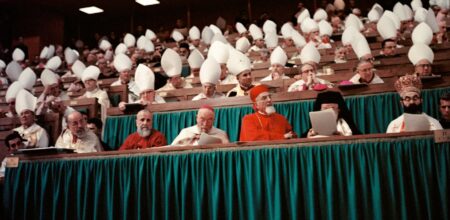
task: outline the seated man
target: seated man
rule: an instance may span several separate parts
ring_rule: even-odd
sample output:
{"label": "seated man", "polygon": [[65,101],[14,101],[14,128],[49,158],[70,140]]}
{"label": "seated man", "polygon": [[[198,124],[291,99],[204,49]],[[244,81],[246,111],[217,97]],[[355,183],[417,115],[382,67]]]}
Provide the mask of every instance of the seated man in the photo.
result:
{"label": "seated man", "polygon": [[113,65],[114,63],[114,67],[119,73],[119,79],[111,84],[111,86],[127,85],[128,89],[128,99],[130,103],[139,99],[139,90],[136,84],[132,78],[131,72],[132,68],[132,62],[130,58],[126,55],[124,54],[119,54],[114,58]]}
{"label": "seated man", "polygon": [[216,86],[219,82],[219,78],[221,73],[221,69],[220,66],[214,58],[209,58],[205,60],[205,61],[202,65],[200,71],[200,79],[202,86],[202,92],[193,98],[192,101],[200,100],[205,99],[210,99],[221,98],[225,97],[223,94],[216,91]]}
{"label": "seated man", "polygon": [[286,69],[285,66],[287,62],[287,56],[284,50],[279,47],[279,46],[275,48],[271,54],[270,59],[271,66],[270,71],[271,71],[269,75],[262,79],[260,80],[263,81],[268,81],[280,79],[289,79],[289,77],[285,76],[284,73]]}
{"label": "seated man", "polygon": [[372,62],[363,60],[358,62],[355,73],[356,73],[349,81],[353,83],[354,84],[377,84],[384,83],[384,81],[374,72],[374,68]]}
{"label": "seated man", "polygon": [[242,123],[240,134],[240,141],[255,141],[288,139],[297,137],[296,133],[293,131],[291,126],[285,117],[277,113],[273,105],[271,97],[267,86],[263,85],[259,85],[250,90],[250,97],[253,103],[253,107],[256,112],[255,113],[244,116]]}
{"label": "seated man", "polygon": [[444,93],[440,98],[440,108],[441,116],[440,123],[444,129],[450,129],[450,93]]}
{"label": "seated man", "polygon": [[425,76],[431,76],[433,75],[432,70],[432,65],[434,58],[434,54],[431,48],[428,46],[424,44],[415,44],[409,49],[408,56],[408,57],[410,61],[414,66],[414,73],[418,76],[420,77]]}
{"label": "seated man", "polygon": [[191,84],[185,81],[185,80],[182,76],[181,78],[182,66],[182,62],[179,54],[173,50],[169,48],[167,49],[166,49],[161,59],[161,66],[164,71],[169,78],[166,84],[157,91],[167,91],[184,88],[193,88]]}
{"label": "seated man", "polygon": [[[24,141],[18,132],[15,131],[10,134],[6,136],[5,140],[5,144],[7,148],[7,152],[8,154],[12,154],[19,149],[21,149],[25,148],[25,146],[23,142]],[[5,173],[6,163],[6,158],[2,161],[0,169],[0,177],[4,177]]]}
{"label": "seated man", "polygon": [[336,46],[335,53],[335,60],[334,58],[335,63],[346,63],[347,61],[347,52],[346,48],[342,46],[338,46],[337,48]]}
{"label": "seated man", "polygon": [[397,43],[396,42],[394,39],[387,39],[382,42],[382,48],[379,54],[387,57],[391,56],[395,56],[396,54]]}
{"label": "seated man", "polygon": [[316,71],[313,65],[312,65],[308,63],[302,65],[300,69],[301,75],[301,79],[295,82],[289,86],[288,91],[289,92],[301,91],[308,90],[313,90],[320,91],[326,89],[330,83],[327,81],[316,77]]}
{"label": "seated man", "polygon": [[251,52],[259,52],[266,49],[265,44],[264,37],[263,39],[263,34],[260,28],[254,24],[251,24],[249,28],[250,35],[252,36],[253,40],[253,46],[248,50]]}
{"label": "seated man", "polygon": [[[319,111],[323,110],[330,109],[334,110],[337,116],[337,131],[336,135],[350,136],[351,135],[360,134],[360,132],[356,126],[354,122],[351,114],[349,110],[346,105],[342,96],[339,92],[331,91],[326,91],[318,94],[315,102],[313,111]],[[307,138],[312,137],[318,134],[311,128],[307,133]]]}
{"label": "seated man", "polygon": [[106,114],[107,110],[111,105],[110,106],[110,101],[108,95],[104,90],[100,89],[97,83],[97,82],[100,72],[99,68],[95,66],[88,66],[83,72],[82,80],[86,89],[86,93],[79,98],[97,98],[97,100],[101,107],[101,117],[102,121],[106,121]]}
{"label": "seated man", "polygon": [[[428,120],[429,124],[429,130],[438,130],[443,129],[439,122],[422,111],[422,103],[421,92],[422,84],[420,78],[414,75],[407,75],[401,77],[396,81],[394,85],[401,98],[401,104],[405,113],[412,114],[421,114],[425,116]],[[404,114],[394,120],[389,124],[387,129],[387,133],[394,133],[403,132],[405,129]]]}
{"label": "seated man", "polygon": [[227,97],[241,96],[245,96],[249,94],[250,89],[254,87],[252,80],[251,73],[251,63],[249,58],[242,53],[236,50],[232,51],[234,52],[230,52],[230,58],[227,63],[227,66],[231,74],[237,77],[238,83],[235,88],[231,89],[227,94]]}
{"label": "seated man", "polygon": [[90,130],[96,135],[100,142],[103,149],[104,150],[109,151],[107,150],[112,150],[106,143],[102,141],[102,137],[103,123],[99,118],[89,118],[87,121],[87,125],[86,127]]}
{"label": "seated man", "polygon": [[35,123],[35,118],[36,98],[30,93],[24,89],[23,89],[18,92],[16,99],[16,106],[15,104],[16,111],[19,115],[21,126],[12,130],[16,131],[26,140],[25,145],[28,148],[41,148],[48,147],[49,142],[47,133],[45,129]]}
{"label": "seated man", "polygon": [[[137,86],[140,92],[139,93],[140,99],[134,102],[129,102],[132,103],[139,103],[143,105],[151,104],[164,103],[166,103],[164,99],[158,95],[157,96],[154,89],[155,81],[155,77],[153,72],[150,68],[143,64],[139,64],[139,65],[136,70],[135,74],[135,78]],[[124,102],[120,102],[119,105],[119,109],[123,112],[126,108],[126,103]]]}
{"label": "seated man", "polygon": [[86,127],[86,122],[80,112],[75,111],[71,113],[66,117],[67,125],[64,129],[62,133],[58,138],[56,142],[55,147],[60,148],[67,148],[74,149],[76,153],[83,153],[98,152],[103,151],[102,147],[97,136]]}
{"label": "seated man", "polygon": [[134,133],[129,135],[125,141],[119,149],[120,150],[142,149],[161,146],[167,145],[166,139],[162,133],[152,128],[152,114],[149,110],[145,109],[138,112],[136,120],[137,131]]}
{"label": "seated man", "polygon": [[204,105],[198,110],[197,117],[197,124],[193,126],[183,129],[180,133],[174,140],[171,145],[198,145],[198,141],[202,132],[216,138],[220,139],[222,143],[230,143],[226,132],[215,127],[213,127],[214,119],[215,115],[212,107],[208,105]]}
{"label": "seated man", "polygon": [[188,56],[188,61],[191,73],[190,74],[187,78],[191,78],[198,77],[199,75],[200,68],[205,59],[204,58],[200,51],[196,49],[194,49],[190,54],[189,58]]}
{"label": "seated man", "polygon": [[207,57],[211,57],[215,59],[219,64],[221,69],[220,80],[220,84],[236,84],[237,82],[236,77],[230,74],[229,73],[227,66],[227,62],[229,58],[229,50],[228,45],[225,44],[220,41],[215,41],[209,48]]}

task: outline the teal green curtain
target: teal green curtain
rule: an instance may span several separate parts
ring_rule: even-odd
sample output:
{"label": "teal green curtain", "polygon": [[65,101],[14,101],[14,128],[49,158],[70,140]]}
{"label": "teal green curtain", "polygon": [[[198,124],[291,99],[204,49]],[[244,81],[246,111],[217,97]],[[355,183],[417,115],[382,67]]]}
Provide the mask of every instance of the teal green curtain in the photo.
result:
{"label": "teal green curtain", "polygon": [[[400,99],[397,93],[392,92],[379,94],[356,96],[350,96],[345,98],[346,103],[352,113],[355,123],[363,134],[385,133],[388,125],[392,120],[401,115],[403,111],[400,104]],[[161,132],[166,136],[168,143],[172,142],[182,129],[196,124],[196,111],[180,111],[176,112],[167,112],[155,113],[153,117],[153,127]],[[291,124],[294,130],[297,134],[301,134],[307,131],[310,127],[309,112],[313,110],[313,100],[307,100],[303,101],[295,101],[275,104],[277,112],[285,116]],[[253,112],[251,106],[238,106],[240,107],[219,108],[215,110],[216,116],[214,126],[226,131],[229,136],[231,142],[239,140],[239,136],[241,121],[244,116]],[[106,123],[104,134],[104,141],[110,146],[120,147],[130,131],[134,132],[136,128],[132,129],[128,127],[135,127],[134,116],[121,116],[117,117],[108,117]],[[450,92],[450,87],[427,90],[422,91],[423,101],[423,111],[435,118],[439,118],[439,97],[446,92]]]}
{"label": "teal green curtain", "polygon": [[450,149],[448,144],[435,144],[431,136],[409,139],[359,141],[355,143],[329,144],[318,146],[279,145],[272,148],[240,149],[220,149],[209,151],[162,153],[158,154],[48,161],[21,162],[18,168],[6,170],[3,203],[6,209],[4,219],[81,219],[243,219],[247,220],[270,219],[450,219],[450,181]]}

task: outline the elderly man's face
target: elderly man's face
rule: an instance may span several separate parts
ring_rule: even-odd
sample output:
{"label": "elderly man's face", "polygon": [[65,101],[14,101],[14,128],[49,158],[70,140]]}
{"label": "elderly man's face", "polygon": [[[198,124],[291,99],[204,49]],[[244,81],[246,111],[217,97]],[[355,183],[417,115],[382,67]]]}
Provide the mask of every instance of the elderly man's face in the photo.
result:
{"label": "elderly man's face", "polygon": [[240,85],[240,86],[248,88],[249,87],[252,85],[252,81],[251,72],[249,69],[248,71],[246,71],[242,73],[240,73],[237,77],[238,81]]}
{"label": "elderly man's face", "polygon": [[415,73],[419,75],[417,76],[428,76],[432,74],[432,68],[431,64],[428,60],[422,59],[424,60],[420,60],[415,66]]}
{"label": "elderly man's face", "polygon": [[200,131],[201,130],[203,132],[208,133],[211,129],[213,125],[214,119],[214,112],[208,109],[201,109],[198,111],[197,118],[197,125]]}
{"label": "elderly man's face", "polygon": [[285,67],[283,65],[279,64],[272,64],[271,66],[272,70],[271,70],[273,75],[273,73],[278,73],[278,79],[283,73],[284,75],[285,70]]}
{"label": "elderly man's face", "polygon": [[178,88],[182,88],[183,82],[183,78],[180,76],[173,76],[175,77],[171,77],[169,80],[169,81],[174,87],[178,89]]}
{"label": "elderly man's face", "polygon": [[264,39],[259,39],[255,40],[255,45],[260,48],[264,48],[265,44],[265,43]]}
{"label": "elderly man's face", "polygon": [[96,89],[97,87],[97,81],[93,79],[89,79],[85,81],[84,80],[84,84],[87,91],[92,91]]}
{"label": "elderly man's face", "polygon": [[119,73],[121,74],[119,76],[122,84],[128,84],[130,82],[131,76],[130,70],[126,70]]}
{"label": "elderly man's face", "polygon": [[68,128],[72,134],[73,135],[79,137],[77,138],[81,138],[85,136],[86,134],[86,122],[82,114],[78,112],[74,112],[68,116],[67,125]]}
{"label": "elderly man's face", "polygon": [[191,74],[196,77],[200,76],[199,75],[200,68],[191,68]]}
{"label": "elderly man's face", "polygon": [[21,112],[19,117],[21,125],[25,127],[26,128],[31,126],[35,121],[35,113],[30,110],[25,110]]}
{"label": "elderly man's face", "polygon": [[357,73],[360,75],[361,79],[362,82],[366,83],[370,83],[374,77],[373,66],[370,62],[365,62],[358,65],[357,69]]}
{"label": "elderly man's face", "polygon": [[346,50],[345,48],[341,48],[337,50],[335,56],[336,58],[342,60],[346,60]]}
{"label": "elderly man's face", "polygon": [[303,65],[301,69],[301,73],[303,81],[307,82],[309,77],[314,78],[315,78],[316,73],[314,67],[311,65]]}
{"label": "elderly man's face", "polygon": [[153,90],[148,90],[143,92],[139,95],[141,96],[141,101],[144,101],[146,103],[153,103],[153,102],[155,98],[155,91]]}
{"label": "elderly man's face", "polygon": [[445,100],[441,99],[440,102],[440,110],[442,117],[443,118],[448,121],[450,121],[450,101]]}
{"label": "elderly man's face", "polygon": [[145,137],[149,136],[151,134],[152,126],[152,114],[148,112],[144,111],[142,111],[137,114],[136,124],[137,128],[137,132],[138,132],[140,136]]}
{"label": "elderly man's face", "polygon": [[387,56],[394,56],[396,53],[396,42],[392,41],[387,41],[384,46],[383,50],[383,54]]}
{"label": "elderly man's face", "polygon": [[212,97],[214,94],[216,90],[216,85],[209,83],[204,83],[206,84],[202,85],[202,89],[205,96],[210,97]]}
{"label": "elderly man's face", "polygon": [[267,92],[262,92],[256,97],[255,102],[256,109],[260,112],[265,113],[267,113],[267,108],[273,106],[272,99],[271,100],[271,95]]}

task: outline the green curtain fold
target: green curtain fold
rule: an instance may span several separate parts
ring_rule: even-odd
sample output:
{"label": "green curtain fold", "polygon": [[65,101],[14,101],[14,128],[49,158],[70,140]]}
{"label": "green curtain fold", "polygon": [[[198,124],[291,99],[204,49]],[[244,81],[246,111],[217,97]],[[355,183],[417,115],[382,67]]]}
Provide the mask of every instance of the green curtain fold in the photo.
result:
{"label": "green curtain fold", "polygon": [[[388,125],[395,118],[402,114],[402,110],[399,97],[397,93],[387,93],[359,96],[350,96],[345,98],[345,102],[351,111],[356,124],[363,134],[385,133]],[[153,117],[153,127],[161,132],[166,136],[168,143],[172,142],[182,129],[196,124],[196,111],[179,111],[175,112],[167,112],[155,113]],[[313,108],[313,100],[307,100],[305,101],[299,101],[280,103],[275,104],[277,111],[286,117],[297,134],[301,134],[307,131],[310,127],[309,113]],[[232,142],[239,140],[239,136],[241,121],[244,116],[253,112],[251,106],[241,106],[239,107],[233,107],[219,108],[215,109],[216,116],[214,126],[226,131]],[[136,130],[135,126],[135,115],[127,116],[107,117],[103,139],[110,146],[114,146],[117,148],[122,144],[128,135]],[[450,92],[450,87],[425,90],[422,91],[423,101],[423,110],[432,117],[439,118],[439,97],[446,92]]]}
{"label": "green curtain fold", "polygon": [[435,144],[431,137],[385,140],[312,146],[281,145],[274,148],[238,149],[226,149],[198,152],[183,152],[87,159],[24,162],[20,163],[18,168],[6,170],[3,203],[6,208],[5,219],[195,219],[368,219],[449,219],[449,174],[450,149],[448,144]]}

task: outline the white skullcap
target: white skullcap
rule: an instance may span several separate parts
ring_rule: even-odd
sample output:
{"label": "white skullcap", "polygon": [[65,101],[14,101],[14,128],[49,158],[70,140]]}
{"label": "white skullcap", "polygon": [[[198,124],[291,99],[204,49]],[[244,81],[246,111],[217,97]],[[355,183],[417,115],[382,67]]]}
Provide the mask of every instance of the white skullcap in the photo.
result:
{"label": "white skullcap", "polygon": [[214,35],[214,32],[207,26],[205,26],[202,31],[201,36],[202,36],[202,40],[206,45],[210,45],[211,43],[211,41]]}
{"label": "white skullcap", "polygon": [[319,52],[315,46],[314,43],[310,42],[311,43],[307,43],[303,48],[300,54],[300,57],[302,64],[313,62],[316,64],[318,64],[320,63],[320,59],[321,57]]}
{"label": "white skullcap", "polygon": [[263,39],[263,34],[260,28],[254,24],[251,24],[249,28],[250,35],[252,36],[253,40]]}
{"label": "white skullcap", "polygon": [[23,89],[24,89],[22,84],[20,82],[16,81],[9,86],[6,92],[5,99],[6,102],[8,103],[14,100],[15,100],[16,97],[18,92]]}
{"label": "white skullcap", "polygon": [[143,64],[139,64],[136,70],[135,75],[135,80],[136,84],[139,89],[140,93],[147,92],[145,91],[150,91],[154,90],[154,86],[155,78],[153,71],[150,68]]}
{"label": "white skullcap", "polygon": [[184,36],[177,30],[173,30],[172,34],[171,35],[172,38],[177,42],[184,40]]}
{"label": "white skullcap", "polygon": [[155,33],[151,30],[149,29],[147,29],[145,35],[146,38],[152,41],[153,39],[154,41],[157,37]]}
{"label": "white skullcap", "polygon": [[35,85],[37,77],[33,70],[31,68],[27,67],[27,68],[23,70],[18,79],[18,83],[19,81],[23,86],[23,88],[28,90],[31,91],[32,91],[34,85]]}
{"label": "white skullcap", "polygon": [[132,68],[132,62],[130,58],[127,55],[123,54],[119,54],[115,56],[113,63],[115,69],[119,72],[130,71]]}
{"label": "white skullcap", "polygon": [[132,35],[133,34],[127,33],[124,37],[123,41],[125,45],[127,48],[134,47],[136,42],[136,38]]}
{"label": "white skullcap", "polygon": [[112,48],[112,47],[111,43],[107,40],[106,39],[102,39],[99,44],[99,48],[104,51],[106,51]]}
{"label": "white skullcap", "polygon": [[229,55],[229,53],[227,45],[219,41],[214,41],[209,49],[207,57],[209,58],[213,58],[220,64],[224,64],[227,62]]}
{"label": "white skullcap", "polygon": [[18,80],[20,74],[23,70],[19,63],[15,61],[11,61],[7,66],[5,71],[9,79],[13,82]]}
{"label": "white skullcap", "polygon": [[83,82],[86,82],[88,80],[95,80],[97,81],[100,74],[100,70],[97,66],[91,65],[84,70],[82,74],[82,78],[81,78]]}
{"label": "white skullcap", "polygon": [[415,65],[420,61],[424,59],[426,59],[431,65],[433,62],[434,58],[434,54],[431,48],[428,46],[424,44],[415,44],[409,49],[408,56],[408,57],[410,61],[413,65]]}
{"label": "white skullcap", "polygon": [[199,40],[201,36],[200,31],[196,26],[192,26],[189,31],[189,38],[192,40]]}
{"label": "white skullcap", "polygon": [[21,49],[17,48],[13,51],[12,57],[14,61],[19,62],[24,60],[25,56],[25,54]]}
{"label": "white skullcap", "polygon": [[200,72],[199,77],[202,85],[204,85],[208,83],[216,85],[219,81],[221,73],[221,68],[219,64],[215,59],[211,58],[207,58],[203,63],[200,69]]}
{"label": "white skullcap", "polygon": [[388,39],[392,39],[397,37],[397,30],[394,25],[394,24],[391,19],[390,20],[387,16],[383,16],[378,22],[377,25],[377,29],[380,35],[384,40]]}
{"label": "white skullcap", "polygon": [[120,43],[120,44],[116,46],[115,53],[115,55],[121,54],[121,53],[125,54],[127,51],[128,50],[126,45],[124,43]]}
{"label": "white skullcap", "polygon": [[321,20],[318,25],[319,26],[319,30],[320,36],[332,36],[333,30],[333,29],[330,23],[325,20]]}
{"label": "white skullcap", "polygon": [[270,20],[266,20],[263,25],[263,30],[265,34],[269,33],[270,32],[277,33],[277,31],[276,27],[277,27],[276,23]]}
{"label": "white skullcap", "polygon": [[78,54],[73,50],[69,47],[67,47],[64,51],[64,56],[65,60],[68,65],[72,65],[78,58]]}
{"label": "white skullcap", "polygon": [[239,22],[238,21],[235,25],[236,29],[237,30],[239,34],[243,34],[243,33],[247,32],[247,30],[243,24]]}
{"label": "white skullcap", "polygon": [[54,72],[48,69],[44,69],[42,73],[41,74],[40,78],[42,83],[45,87],[58,83],[58,78]]}
{"label": "white skullcap", "polygon": [[230,73],[235,76],[236,76],[245,71],[250,70],[251,70],[251,62],[249,58],[242,53],[236,50],[232,50],[234,51],[230,51],[230,56],[227,63],[227,67],[229,72]]}
{"label": "white skullcap", "polygon": [[317,9],[313,16],[313,18],[316,22],[320,22],[322,20],[327,20],[328,16],[327,12],[324,9],[320,8],[318,9]]}
{"label": "white skullcap", "polygon": [[265,38],[264,38],[267,48],[275,48],[278,44],[278,37],[276,33],[277,32],[268,32],[265,34]]}
{"label": "white skullcap", "polygon": [[309,18],[305,18],[301,24],[301,29],[303,33],[310,33],[316,31],[320,30],[319,29],[317,22],[316,22],[312,19],[308,17]]}
{"label": "white skullcap", "polygon": [[412,33],[411,38],[413,42],[413,44],[424,44],[429,45],[432,41],[433,37],[433,33],[430,27],[424,22],[421,23],[415,27]]}
{"label": "white skullcap", "polygon": [[59,56],[55,56],[53,57],[47,61],[46,66],[45,64],[45,68],[49,69],[53,71],[55,71],[61,66],[62,62]]}
{"label": "white skullcap", "polygon": [[31,94],[31,93],[24,89],[21,89],[17,94],[15,104],[16,113],[20,115],[23,111],[28,110],[35,112],[36,105],[37,101],[37,98]]}
{"label": "white skullcap", "polygon": [[161,59],[161,66],[162,68],[165,72],[168,77],[169,77],[181,76],[182,64],[181,58],[178,53],[173,50],[169,48],[164,51],[164,52]]}
{"label": "white skullcap", "polygon": [[203,62],[204,62],[204,58],[202,54],[196,49],[193,49],[188,58],[188,62],[190,67],[193,68],[200,68]]}
{"label": "white skullcap", "polygon": [[71,68],[72,72],[79,78],[81,79],[84,71],[86,68],[85,64],[78,60],[76,61],[75,61]]}
{"label": "white skullcap", "polygon": [[279,46],[273,50],[273,51],[270,57],[270,61],[272,65],[274,64],[278,64],[284,66],[286,65],[287,60],[287,56],[284,50]]}

